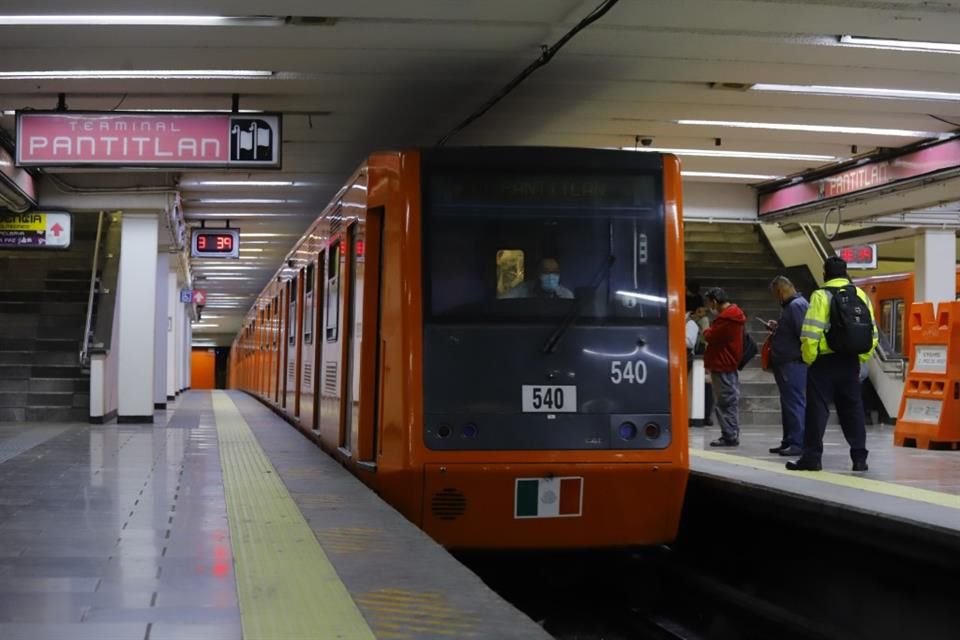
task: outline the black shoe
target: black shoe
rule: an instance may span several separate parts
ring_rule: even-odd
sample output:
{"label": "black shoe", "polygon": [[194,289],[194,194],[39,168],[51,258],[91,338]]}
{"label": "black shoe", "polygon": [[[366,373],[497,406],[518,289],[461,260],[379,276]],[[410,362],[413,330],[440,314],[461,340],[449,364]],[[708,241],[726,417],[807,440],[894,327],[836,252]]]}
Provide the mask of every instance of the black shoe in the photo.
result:
{"label": "black shoe", "polygon": [[792,457],[795,456],[803,456],[803,450],[801,447],[793,446],[782,449],[777,453],[782,456]]}
{"label": "black shoe", "polygon": [[769,449],[769,453],[774,454],[779,454],[785,447],[782,445],[778,445],[780,446],[774,447]]}
{"label": "black shoe", "polygon": [[854,461],[851,469],[855,472],[865,472],[869,469],[868,465],[866,461]]}
{"label": "black shoe", "polygon": [[727,439],[722,437],[710,442],[710,447],[735,447],[739,446],[739,441],[735,440]]}
{"label": "black shoe", "polygon": [[818,471],[822,470],[822,465],[820,461],[815,462],[802,457],[797,460],[786,463],[786,469],[793,471]]}

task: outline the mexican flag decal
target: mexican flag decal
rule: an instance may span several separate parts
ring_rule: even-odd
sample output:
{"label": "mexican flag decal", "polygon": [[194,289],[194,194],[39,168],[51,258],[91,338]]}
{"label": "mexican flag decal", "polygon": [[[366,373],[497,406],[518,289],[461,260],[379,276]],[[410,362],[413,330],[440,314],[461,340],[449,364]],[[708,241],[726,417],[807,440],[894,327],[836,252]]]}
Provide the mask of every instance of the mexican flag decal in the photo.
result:
{"label": "mexican flag decal", "polygon": [[554,478],[515,479],[515,518],[537,518],[580,517],[582,512],[583,477],[558,477]]}

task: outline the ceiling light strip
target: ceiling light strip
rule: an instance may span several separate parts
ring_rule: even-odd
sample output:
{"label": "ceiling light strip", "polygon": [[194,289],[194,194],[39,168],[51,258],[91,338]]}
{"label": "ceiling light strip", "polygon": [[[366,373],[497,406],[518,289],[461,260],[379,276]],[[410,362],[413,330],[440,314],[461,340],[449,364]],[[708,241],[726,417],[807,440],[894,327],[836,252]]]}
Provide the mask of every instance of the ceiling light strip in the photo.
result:
{"label": "ceiling light strip", "polygon": [[789,93],[816,95],[834,95],[852,97],[859,97],[948,101],[960,101],[960,93],[935,91],[899,89],[815,85],[755,84],[751,87],[751,91]]}
{"label": "ceiling light strip", "polygon": [[675,121],[680,125],[707,126],[736,128],[825,133],[832,133],[887,136],[893,137],[934,138],[941,137],[942,133],[899,129],[822,125],[736,121],[708,120],[689,120],[685,119]]}
{"label": "ceiling light strip", "polygon": [[642,152],[649,152],[668,153],[678,155],[696,157],[715,157],[749,159],[782,160],[813,161],[822,161],[826,162],[838,160],[835,156],[826,155],[791,153],[762,152],[727,150],[642,147],[622,147],[623,150]]}
{"label": "ceiling light strip", "polygon": [[719,178],[749,180],[773,180],[782,178],[783,176],[759,174],[739,173],[715,172],[689,171],[681,171],[682,175],[686,177]]}
{"label": "ceiling light strip", "polygon": [[0,80],[70,79],[163,79],[167,78],[188,79],[247,78],[262,78],[274,76],[274,72],[269,70],[207,69],[190,69],[184,70],[66,70],[44,71],[40,70],[18,71],[0,71]]}
{"label": "ceiling light strip", "polygon": [[278,17],[264,16],[224,16],[202,15],[129,15],[63,14],[61,15],[0,15],[0,26],[279,26],[284,24],[284,20]]}
{"label": "ceiling light strip", "polygon": [[842,35],[838,38],[841,46],[907,51],[930,52],[956,54],[960,54],[960,44],[928,41],[916,41],[862,36]]}

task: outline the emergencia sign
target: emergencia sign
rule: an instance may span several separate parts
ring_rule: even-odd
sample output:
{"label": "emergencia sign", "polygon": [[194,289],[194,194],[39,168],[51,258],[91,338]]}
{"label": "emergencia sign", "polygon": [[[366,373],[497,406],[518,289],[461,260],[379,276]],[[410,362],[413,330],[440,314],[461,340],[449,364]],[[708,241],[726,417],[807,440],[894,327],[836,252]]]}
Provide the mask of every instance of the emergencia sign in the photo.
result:
{"label": "emergencia sign", "polygon": [[70,247],[72,236],[72,219],[69,213],[26,212],[28,213],[0,213],[0,249],[5,248],[29,249],[34,248],[49,248],[64,249]]}

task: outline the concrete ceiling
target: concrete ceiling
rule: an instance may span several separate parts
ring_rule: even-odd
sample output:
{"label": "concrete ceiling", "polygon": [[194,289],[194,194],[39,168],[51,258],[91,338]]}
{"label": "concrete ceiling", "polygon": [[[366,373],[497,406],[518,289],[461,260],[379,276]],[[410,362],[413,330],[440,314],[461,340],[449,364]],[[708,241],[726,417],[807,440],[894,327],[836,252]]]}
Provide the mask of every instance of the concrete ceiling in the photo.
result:
{"label": "concrete ceiling", "polygon": [[[0,26],[0,71],[100,69],[256,69],[276,72],[268,79],[195,80],[0,80],[0,109],[53,108],[62,91],[70,109],[230,108],[232,94],[240,94],[240,108],[285,112],[283,171],[251,175],[186,173],[168,178],[181,184],[187,216],[235,214],[231,219],[244,230],[242,269],[206,271],[250,280],[206,280],[209,292],[238,297],[234,308],[208,312],[223,317],[198,332],[231,333],[241,312],[278,266],[293,242],[363,157],[373,149],[432,144],[539,55],[541,45],[555,42],[601,0],[276,0],[268,4],[251,0],[169,0],[161,4],[108,1],[5,0],[0,14],[172,14],[298,17],[272,26]],[[637,135],[652,138],[654,147],[802,153],[844,158],[876,148],[904,145],[920,138],[875,135],[777,131],[677,124],[678,120],[725,120],[906,129],[937,134],[956,128],[931,116],[960,123],[959,102],[764,93],[748,90],[755,82],[960,92],[958,55],[838,47],[839,34],[960,43],[960,9],[951,2],[875,0],[622,0],[606,17],[577,36],[555,58],[451,144],[525,144],[606,147],[634,146]],[[683,157],[687,171],[787,175],[814,166],[817,162]],[[203,186],[213,180],[293,181],[297,186]],[[286,202],[231,204],[203,202],[210,199],[266,199]],[[109,179],[135,185],[143,174],[114,174]],[[3,116],[0,125],[12,134],[13,117]],[[61,177],[82,183],[85,178],[74,174]]]}

